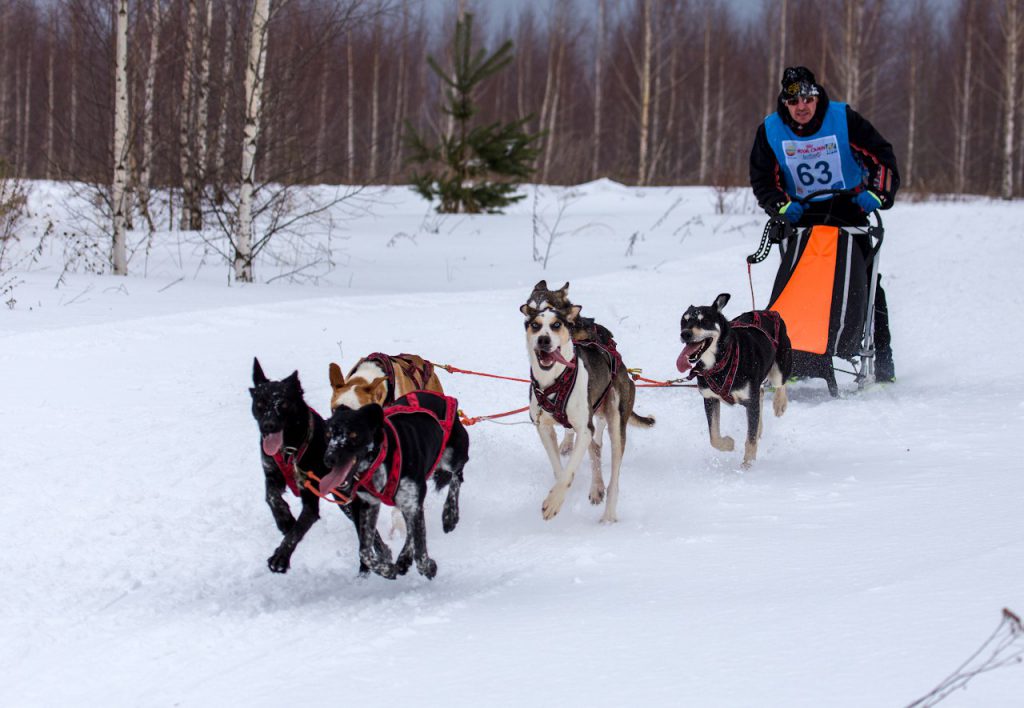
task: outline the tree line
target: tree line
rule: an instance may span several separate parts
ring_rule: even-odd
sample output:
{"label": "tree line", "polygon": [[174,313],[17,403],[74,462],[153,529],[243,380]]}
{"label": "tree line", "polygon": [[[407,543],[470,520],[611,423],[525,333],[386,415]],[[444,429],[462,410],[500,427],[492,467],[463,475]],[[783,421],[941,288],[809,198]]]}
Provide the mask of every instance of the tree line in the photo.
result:
{"label": "tree line", "polygon": [[[428,67],[428,55],[444,63],[457,18],[471,11],[487,48],[512,40],[514,59],[474,95],[484,121],[530,115],[527,130],[542,133],[533,181],[566,184],[607,177],[629,184],[746,184],[748,152],[758,123],[774,106],[783,67],[802,64],[812,69],[834,99],[848,102],[894,143],[905,186],[920,191],[1020,196],[1024,179],[1021,84],[1021,0],[910,0],[767,0],[753,16],[742,17],[720,0],[560,0],[496,18],[487,0],[446,0],[441,11],[416,0],[272,0],[267,7],[266,42],[253,170],[262,183],[299,184],[409,183],[407,122],[422,134],[446,131],[442,87]],[[1,0],[0,5],[0,158],[15,176],[111,183],[114,172],[118,8],[126,10],[125,84],[128,110],[122,171],[142,219],[150,189],[180,189],[183,224],[199,229],[209,206],[237,187],[246,157],[246,80],[255,0]]]}

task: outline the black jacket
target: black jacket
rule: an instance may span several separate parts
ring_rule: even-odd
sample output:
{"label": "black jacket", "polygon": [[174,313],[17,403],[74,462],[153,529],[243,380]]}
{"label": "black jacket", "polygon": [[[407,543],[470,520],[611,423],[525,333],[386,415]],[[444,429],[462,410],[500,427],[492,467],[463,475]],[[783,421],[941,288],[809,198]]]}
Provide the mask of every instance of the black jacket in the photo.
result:
{"label": "black jacket", "polygon": [[[898,168],[892,145],[881,136],[871,123],[847,105],[846,113],[850,146],[853,153],[868,171],[864,186],[877,194],[882,200],[882,210],[892,207],[899,184]],[[752,188],[760,206],[773,216],[790,200],[778,160],[768,141],[763,121],[758,127],[750,158],[750,179]],[[867,215],[848,197],[838,197],[833,199],[809,203],[799,223],[800,226],[824,223],[843,225],[858,225],[867,223]],[[822,88],[814,118],[805,126],[801,126],[792,120],[786,107],[780,99],[777,104],[777,112],[786,125],[802,136],[813,136],[820,128],[830,100]]]}

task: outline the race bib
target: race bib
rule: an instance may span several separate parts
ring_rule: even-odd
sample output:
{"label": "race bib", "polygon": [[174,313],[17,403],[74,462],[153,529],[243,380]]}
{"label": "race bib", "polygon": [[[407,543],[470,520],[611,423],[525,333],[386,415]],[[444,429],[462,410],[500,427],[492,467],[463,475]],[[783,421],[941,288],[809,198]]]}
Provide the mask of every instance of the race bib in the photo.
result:
{"label": "race bib", "polygon": [[836,135],[831,135],[804,141],[782,140],[782,146],[787,168],[792,176],[797,195],[801,198],[816,191],[832,189],[846,189],[843,177],[841,160]]}

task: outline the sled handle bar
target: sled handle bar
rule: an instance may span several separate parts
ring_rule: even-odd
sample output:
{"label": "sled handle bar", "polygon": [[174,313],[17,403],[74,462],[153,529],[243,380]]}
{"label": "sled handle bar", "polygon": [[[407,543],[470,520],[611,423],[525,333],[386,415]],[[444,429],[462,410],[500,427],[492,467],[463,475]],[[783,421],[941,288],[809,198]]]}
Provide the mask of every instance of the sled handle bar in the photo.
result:
{"label": "sled handle bar", "polygon": [[[746,258],[748,265],[759,263],[766,259],[771,249],[772,244],[781,242],[796,233],[796,227],[791,224],[780,215],[775,215],[770,217],[765,227],[760,245],[757,250]],[[794,198],[793,201],[804,204],[810,203],[813,199],[823,196],[852,196],[860,192],[860,189],[826,189],[813,192],[802,198]],[[884,232],[881,216],[876,208],[869,216],[874,216],[876,224],[866,226],[868,235],[875,241],[871,251],[876,254],[880,247]]]}

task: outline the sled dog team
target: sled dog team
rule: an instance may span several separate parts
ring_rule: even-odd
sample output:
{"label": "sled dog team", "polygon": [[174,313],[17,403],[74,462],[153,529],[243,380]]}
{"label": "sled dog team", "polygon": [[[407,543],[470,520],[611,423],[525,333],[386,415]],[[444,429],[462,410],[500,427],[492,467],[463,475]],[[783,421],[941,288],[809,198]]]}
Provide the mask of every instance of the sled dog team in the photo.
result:
{"label": "sled dog team", "polygon": [[[361,576],[372,572],[391,579],[406,573],[414,562],[419,573],[432,579],[438,568],[427,552],[424,501],[431,480],[436,490],[448,488],[441,519],[444,532],[452,532],[459,521],[459,493],[469,455],[469,436],[459,418],[457,400],[445,394],[431,363],[418,356],[371,354],[359,361],[345,377],[337,364],[330,363],[331,415],[325,419],[306,403],[297,371],[279,381],[267,378],[257,358],[253,362],[252,413],[259,427],[267,503],[283,539],[267,561],[271,572],[287,573],[293,551],[319,516],[320,499],[338,506],[356,526]],[[530,412],[556,479],[541,507],[545,520],[558,514],[585,454],[589,451],[592,475],[589,497],[592,504],[606,503],[601,522],[616,522],[620,469],[626,445],[627,426],[652,427],[655,419],[634,412],[635,387],[609,330],[581,313],[568,297],[569,284],[552,291],[542,279],[522,306],[531,376]],[[762,385],[767,379],[775,388],[774,415],[782,415],[787,405],[785,385],[792,369],[792,352],[785,324],[775,311],[752,311],[728,321],[722,313],[730,295],[721,293],[709,306],[690,306],[681,317],[680,338],[684,346],[675,364],[695,380],[703,399],[712,447],[731,452],[735,441],[720,433],[720,403],[743,405],[747,412],[744,468],[755,460],[761,430]],[[407,530],[404,544],[396,559],[376,529],[381,503],[395,508]],[[606,428],[611,449],[611,474],[606,487],[601,469],[601,455]],[[295,518],[285,498],[286,489],[301,499],[301,512]],[[559,425],[567,430],[560,447],[556,436]]]}

